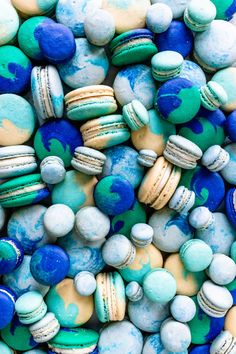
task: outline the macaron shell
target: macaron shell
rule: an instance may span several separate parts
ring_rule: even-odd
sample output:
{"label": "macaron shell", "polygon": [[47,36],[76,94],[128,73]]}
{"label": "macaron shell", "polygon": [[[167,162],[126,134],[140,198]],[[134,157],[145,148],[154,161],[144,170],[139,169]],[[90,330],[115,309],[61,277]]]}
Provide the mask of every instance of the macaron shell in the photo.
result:
{"label": "macaron shell", "polygon": [[13,0],[12,3],[15,8],[19,11],[21,15],[25,15],[26,17],[30,16],[41,15],[39,14],[44,14],[52,10],[56,4],[56,0],[47,0],[43,2],[41,1],[35,0],[25,1],[17,0]]}
{"label": "macaron shell", "polygon": [[1,33],[0,46],[3,45],[7,44],[9,42],[14,39],[14,38],[17,33],[19,26],[19,19],[18,15],[16,11],[12,5],[6,1],[4,2],[1,10],[0,23]]}
{"label": "macaron shell", "polygon": [[228,312],[226,315],[224,329],[229,331],[235,338],[236,336],[236,306],[233,306]]}
{"label": "macaron shell", "polygon": [[226,103],[222,106],[222,109],[227,112],[231,112],[235,110],[236,108],[236,97],[235,93],[236,83],[236,68],[234,67],[229,67],[218,71],[212,78],[212,80],[220,84],[224,89],[227,94],[228,98]]}

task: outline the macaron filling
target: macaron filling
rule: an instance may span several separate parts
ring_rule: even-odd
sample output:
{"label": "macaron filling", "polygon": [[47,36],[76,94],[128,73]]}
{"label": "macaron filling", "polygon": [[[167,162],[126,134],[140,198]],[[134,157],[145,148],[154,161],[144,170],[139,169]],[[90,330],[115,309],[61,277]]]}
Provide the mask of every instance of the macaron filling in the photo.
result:
{"label": "macaron filling", "polygon": [[203,311],[206,311],[206,313],[213,317],[220,318],[220,317],[224,317],[228,310],[228,307],[227,309],[223,309],[218,306],[218,307],[210,302],[206,296],[205,295],[202,289],[198,292],[197,297],[197,299],[200,307],[201,307]]}
{"label": "macaron filling", "polygon": [[17,311],[17,313],[21,322],[26,324],[30,322],[27,321],[30,321],[35,318],[38,318],[38,316],[42,316],[42,317],[46,314],[47,310],[47,306],[43,300],[38,307],[38,308],[31,312],[27,313],[22,313]]}
{"label": "macaron filling", "polygon": [[44,183],[38,183],[40,182],[32,184],[22,187],[19,186],[14,188],[13,189],[4,191],[0,193],[0,201],[4,202],[9,199],[15,199],[19,196],[23,194],[25,195],[29,195],[39,190],[46,188],[46,184]]}
{"label": "macaron filling", "polygon": [[31,326],[30,327],[30,331],[34,339],[37,343],[43,343],[53,338],[58,332],[60,328],[60,325],[57,319],[54,317],[55,318],[51,318],[49,322],[46,324],[42,324],[42,327],[38,328],[39,326],[39,322]]}
{"label": "macaron filling", "polygon": [[126,122],[133,130],[137,130],[145,126],[146,122],[143,122],[142,118],[136,113],[131,102],[125,106],[123,113],[123,116]]}
{"label": "macaron filling", "polygon": [[186,146],[185,148],[169,140],[168,139],[164,152],[164,157],[168,159],[172,163],[176,164],[176,160],[178,160],[178,165],[179,167],[188,168],[195,168],[197,164],[196,161],[197,160],[201,158],[202,154],[201,150],[199,148],[199,153],[195,153],[192,148],[188,149]]}

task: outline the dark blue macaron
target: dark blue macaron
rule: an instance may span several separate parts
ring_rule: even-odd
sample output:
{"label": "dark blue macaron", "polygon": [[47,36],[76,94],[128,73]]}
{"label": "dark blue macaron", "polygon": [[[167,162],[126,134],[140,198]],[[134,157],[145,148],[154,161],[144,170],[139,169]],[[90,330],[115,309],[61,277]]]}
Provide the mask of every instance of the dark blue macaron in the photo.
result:
{"label": "dark blue macaron", "polygon": [[226,195],[225,201],[226,209],[226,213],[228,218],[232,225],[236,228],[236,212],[234,202],[236,194],[236,188],[232,188],[230,189],[229,189]]}
{"label": "dark blue macaron", "polygon": [[20,242],[14,239],[7,237],[5,238],[0,238],[0,275],[6,274],[9,273],[15,269],[19,267],[23,260],[24,254],[23,248],[20,243]]}
{"label": "dark blue macaron", "polygon": [[193,48],[194,37],[190,29],[186,26],[184,22],[173,20],[170,25],[170,26],[167,31],[157,35],[156,40],[156,44],[159,52],[168,50],[173,51],[175,51],[181,54],[184,58],[188,56],[191,52]]}
{"label": "dark blue macaron", "polygon": [[0,329],[4,328],[5,327],[11,322],[15,312],[15,302],[17,298],[14,292],[9,288],[2,285],[0,287]]}
{"label": "dark blue macaron", "polygon": [[36,250],[32,256],[30,263],[30,268],[32,275],[35,279],[37,281],[41,284],[49,286],[55,285],[61,281],[67,276],[69,269],[70,264],[69,257],[65,251],[61,247],[54,245],[48,245],[43,246]]}
{"label": "dark blue macaron", "polygon": [[39,39],[38,38],[40,48],[44,57],[50,62],[54,64],[64,63],[71,59],[74,55],[76,50],[76,46],[74,37],[72,31],[67,27],[61,24],[55,23],[50,23],[41,28]]}
{"label": "dark blue macaron", "polygon": [[229,137],[232,142],[236,142],[236,110],[232,112],[228,117],[225,124],[226,131]]}
{"label": "dark blue macaron", "polygon": [[205,344],[207,345],[200,345],[195,347],[191,349],[189,353],[192,354],[210,354],[210,344]]}

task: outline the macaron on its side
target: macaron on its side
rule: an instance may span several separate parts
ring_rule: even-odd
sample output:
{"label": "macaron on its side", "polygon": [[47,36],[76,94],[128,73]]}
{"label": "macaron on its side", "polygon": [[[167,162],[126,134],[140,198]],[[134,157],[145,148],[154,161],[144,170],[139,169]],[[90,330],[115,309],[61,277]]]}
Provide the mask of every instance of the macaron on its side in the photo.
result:
{"label": "macaron on its side", "polygon": [[157,153],[156,155],[155,151],[147,149],[143,149],[139,151],[139,155],[137,159],[139,164],[142,166],[146,167],[150,167],[149,168],[153,166],[157,159]]}
{"label": "macaron on its side", "polygon": [[206,85],[201,87],[200,89],[201,103],[203,107],[211,111],[213,111],[226,104],[228,100],[228,96],[226,92],[222,86],[216,82],[214,81],[209,81]]}
{"label": "macaron on its side", "polygon": [[148,112],[145,107],[141,102],[137,100],[133,100],[133,101],[124,106],[122,111],[123,117],[125,121],[130,128],[130,129],[134,131],[138,130],[148,124],[149,120],[149,117]]}
{"label": "macaron on its side", "polygon": [[204,153],[201,161],[203,165],[213,172],[218,172],[222,170],[228,164],[230,160],[230,156],[228,152],[219,145],[214,145],[209,148]]}
{"label": "macaron on its side", "polygon": [[31,292],[27,292],[18,298],[15,305],[15,309],[21,323],[26,324],[31,324],[36,322],[42,319],[45,315],[47,311],[47,306],[43,299],[43,297],[40,292],[34,291],[29,291]]}
{"label": "macaron on its side", "polygon": [[101,174],[102,172],[103,167],[106,160],[106,156],[102,153],[94,149],[93,149],[86,147],[79,147],[75,149],[74,156],[71,162],[71,165],[77,170],[86,174],[90,175],[94,175]]}
{"label": "macaron on its side", "polygon": [[60,329],[60,325],[54,314],[50,312],[48,312],[41,320],[35,323],[29,327],[29,329],[33,337],[35,342],[40,343],[48,342],[50,340],[57,334]]}
{"label": "macaron on its side", "polygon": [[0,273],[1,275],[10,273],[14,270],[18,268],[21,264],[23,260],[24,256],[24,251],[22,246],[20,242],[19,241],[9,237],[2,237],[4,238],[0,238]]}
{"label": "macaron on its side", "polygon": [[207,30],[213,20],[215,19],[216,15],[216,8],[214,4],[210,1],[205,1],[201,3],[200,3],[196,0],[192,0],[188,5],[185,10],[184,15],[184,21],[187,26],[193,31],[198,32],[202,32]]}

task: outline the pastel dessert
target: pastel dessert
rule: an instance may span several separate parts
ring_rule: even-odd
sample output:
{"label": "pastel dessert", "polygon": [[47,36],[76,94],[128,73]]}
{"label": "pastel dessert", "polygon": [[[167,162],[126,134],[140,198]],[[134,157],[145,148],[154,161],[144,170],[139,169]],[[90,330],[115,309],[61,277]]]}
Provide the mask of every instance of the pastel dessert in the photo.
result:
{"label": "pastel dessert", "polygon": [[105,262],[108,265],[118,269],[123,269],[129,267],[134,261],[136,254],[136,250],[134,246],[129,240],[128,238],[123,235],[116,234],[116,235],[111,236],[105,243],[102,250],[102,255]]}
{"label": "pastel dessert", "polygon": [[18,48],[14,46],[10,45],[0,46],[0,56],[1,58],[0,63],[1,67],[0,76],[0,94],[20,94],[25,93],[29,86],[32,67],[32,65],[28,57]]}
{"label": "pastel dessert", "polygon": [[0,19],[0,31],[1,33],[0,46],[5,45],[12,41],[15,37],[17,33],[19,26],[19,17],[16,11],[12,5],[8,2],[6,0],[3,4]]}
{"label": "pastel dessert", "polygon": [[162,157],[159,157],[153,167],[148,171],[143,180],[140,187],[138,194],[139,201],[149,205],[153,208],[158,210],[164,207],[168,202],[174,193],[177,186],[179,182],[181,176],[181,172],[180,168],[173,165],[166,160]]}
{"label": "pastel dessert", "polygon": [[232,189],[229,189],[226,195],[226,214],[230,222],[234,227],[235,229],[236,221],[236,216],[234,203],[235,197],[235,193],[236,189],[234,188],[230,188]]}
{"label": "pastel dessert", "polygon": [[116,98],[119,103],[122,107],[127,104],[131,102],[135,99],[139,100],[147,109],[151,109],[153,106],[154,98],[156,90],[156,84],[151,72],[151,68],[149,66],[141,64],[136,64],[125,67],[120,70],[116,76],[114,81],[113,86]]}
{"label": "pastel dessert", "polygon": [[14,177],[30,173],[34,171],[37,167],[37,164],[35,156],[35,152],[33,148],[29,146],[23,145],[14,145],[12,146],[8,146],[0,148],[0,178],[5,178]]}
{"label": "pastel dessert", "polygon": [[145,340],[143,348],[143,354],[154,354],[159,353],[157,354],[162,354],[165,349],[164,348],[160,338],[160,334],[158,333],[154,334],[153,334],[146,337]]}
{"label": "pastel dessert", "polygon": [[137,223],[132,227],[130,237],[132,241],[132,242],[135,246],[140,248],[145,247],[152,243],[153,239],[154,232],[153,228],[149,225],[144,223]]}
{"label": "pastel dessert", "polygon": [[2,285],[0,287],[0,300],[1,298],[0,306],[1,314],[0,325],[0,329],[4,328],[11,323],[12,320],[15,312],[15,309],[16,295],[12,289]]}
{"label": "pastel dessert", "polygon": [[173,18],[180,18],[184,13],[184,11],[187,6],[189,0],[180,0],[182,1],[176,0],[172,1],[168,0],[151,0],[151,1],[153,4],[158,3],[163,3],[169,6],[170,7],[173,14]]}
{"label": "pastel dessert", "polygon": [[[32,135],[34,131],[36,122],[35,115],[33,108],[24,98],[17,95],[9,94],[0,95],[0,120],[1,124],[0,131],[0,144],[3,146],[22,144],[29,140]],[[22,117],[19,121],[18,116]]]}
{"label": "pastel dessert", "polygon": [[100,150],[116,145],[120,144],[128,140],[130,136],[130,133],[128,127],[123,119],[122,115],[115,114],[113,115],[103,116],[99,118],[88,121],[80,127],[80,131],[81,131],[84,143],[85,146]]}
{"label": "pastel dessert", "polygon": [[4,207],[12,207],[23,206],[31,204],[35,204],[49,196],[49,191],[45,183],[41,179],[40,174],[33,174],[14,178],[0,185],[0,204]]}
{"label": "pastel dessert", "polygon": [[202,106],[207,109],[211,111],[213,111],[226,104],[228,100],[228,96],[226,92],[222,86],[216,82],[214,81],[209,81],[206,85],[201,87],[200,89],[201,101]]}
{"label": "pastel dessert", "polygon": [[218,253],[219,254],[214,254],[212,261],[207,270],[207,273],[210,279],[215,283],[219,285],[226,285],[230,283],[235,280],[236,274],[236,268],[235,261],[228,256]]}
{"label": "pastel dessert", "polygon": [[211,171],[214,172],[218,172],[222,170],[226,167],[230,160],[230,156],[228,152],[220,146],[218,145],[214,145],[210,147],[204,152],[201,162],[201,163]]}
{"label": "pastel dessert", "polygon": [[225,126],[226,132],[232,142],[236,142],[236,133],[235,129],[236,127],[235,123],[236,117],[235,111],[233,111],[228,117]]}
{"label": "pastel dessert", "polygon": [[191,120],[196,115],[199,110],[201,102],[200,98],[200,94],[198,88],[190,81],[186,79],[180,78],[175,78],[166,82],[159,88],[156,99],[155,107],[163,119],[167,120],[172,123],[177,124],[185,123]]}
{"label": "pastel dessert", "polygon": [[64,96],[62,85],[59,75],[55,67],[51,65],[41,67],[43,66],[35,66],[32,71],[31,78],[31,88],[33,97],[34,105],[35,106],[38,118],[41,123],[50,118],[62,118],[64,108],[64,104],[63,100]]}
{"label": "pastel dessert", "polygon": [[70,264],[69,257],[65,251],[60,247],[56,245],[51,245],[47,244],[49,245],[42,246],[37,250],[33,254],[30,261],[30,270],[35,280],[44,285],[51,286],[58,283],[64,279],[68,273]]}
{"label": "pastel dessert", "polygon": [[29,325],[39,321],[44,317],[47,311],[47,307],[43,299],[43,296],[38,292],[34,291],[30,291],[20,296],[17,300],[15,305],[15,309],[21,323]]}
{"label": "pastel dessert", "polygon": [[117,109],[117,104],[114,95],[114,91],[111,87],[104,85],[92,85],[79,88],[68,93],[65,97],[65,102],[67,111],[67,115],[69,119],[74,120],[85,120],[98,117],[104,115],[114,113]]}
{"label": "pastel dessert", "polygon": [[137,151],[130,147],[125,145],[121,145],[119,146],[115,146],[110,148],[103,151],[106,157],[106,160],[104,164],[102,172],[101,177],[112,175],[119,175],[128,180],[133,187],[133,188],[137,188],[141,181],[143,177],[144,171],[143,167],[141,167],[137,160],[138,155]]}
{"label": "pastel dessert", "polygon": [[57,184],[63,181],[65,177],[66,173],[66,171],[63,160],[57,156],[48,156],[43,159],[40,164],[40,171],[41,177],[44,182],[48,184]]}
{"label": "pastel dessert", "polygon": [[97,175],[102,173],[106,159],[105,155],[99,151],[91,148],[85,147],[77,147],[75,150],[74,155],[71,162],[71,165],[78,171],[88,175]]}
{"label": "pastel dessert", "polygon": [[95,277],[93,273],[86,271],[81,271],[75,276],[74,280],[74,284],[75,288],[79,295],[84,296],[90,296],[95,292],[97,285]]}
{"label": "pastel dessert", "polygon": [[169,202],[169,208],[174,210],[178,213],[182,214],[187,215],[189,211],[193,206],[195,202],[195,194],[194,192],[189,190],[183,186],[179,186],[181,187],[178,187]]}
{"label": "pastel dessert", "polygon": [[62,282],[50,288],[46,298],[46,303],[50,312],[54,313],[59,322],[62,327],[71,328],[77,327],[82,325],[88,321],[92,315],[93,311],[93,296],[83,296],[79,295],[74,286],[72,279],[66,278]]}
{"label": "pastel dessert", "polygon": [[191,272],[197,272],[205,270],[211,263],[213,259],[213,253],[211,248],[208,244],[201,240],[197,239],[193,239],[186,242],[181,246],[180,251],[180,257],[186,269],[187,270]]}
{"label": "pastel dessert", "polygon": [[235,93],[236,81],[236,68],[234,67],[227,67],[227,68],[220,70],[216,73],[214,75],[211,80],[221,85],[224,89],[226,93],[228,98],[224,105],[222,107],[223,110],[227,112],[233,112],[236,108],[236,97]]}
{"label": "pastel dessert", "polygon": [[111,272],[107,273],[99,273],[96,278],[97,286],[94,297],[95,303],[95,309],[100,322],[104,323],[111,321],[123,321],[125,314],[126,303],[125,294],[125,288],[123,280],[119,273],[115,272]]}
{"label": "pastel dessert", "polygon": [[201,32],[206,31],[209,27],[212,21],[215,19],[216,15],[216,8],[214,4],[210,1],[209,0],[205,0],[201,3],[195,0],[193,0],[188,3],[184,13],[184,21],[185,23],[192,31],[197,32]]}
{"label": "pastel dessert", "polygon": [[142,288],[137,282],[133,281],[129,283],[128,283],[125,289],[125,293],[130,302],[136,302],[142,299],[143,295],[143,290]]}
{"label": "pastel dessert", "polygon": [[169,305],[166,303],[160,303],[154,302],[150,300],[144,295],[140,300],[136,302],[130,301],[128,304],[128,314],[130,319],[135,326],[140,329],[146,332],[151,333],[155,333],[160,331],[160,327],[163,322],[169,315]]}
{"label": "pastel dessert", "polygon": [[141,102],[137,100],[133,100],[133,101],[124,106],[123,107],[122,111],[123,117],[125,121],[132,131],[134,131],[138,130],[149,123],[149,117],[148,112],[145,107]]}
{"label": "pastel dessert", "polygon": [[0,349],[2,353],[3,354],[14,354],[13,350],[5,343],[2,341],[0,341]]}
{"label": "pastel dessert", "polygon": [[75,217],[74,213],[71,208],[63,204],[54,204],[49,207],[46,211],[44,215],[43,220],[44,227],[49,236],[53,238],[59,238],[67,235],[73,229],[75,221]]}
{"label": "pastel dessert", "polygon": [[196,167],[197,166],[197,162],[202,156],[202,152],[200,148],[189,140],[179,135],[171,135],[168,140],[164,151],[163,154],[166,159],[173,164],[180,167],[184,169],[192,169]]}
{"label": "pastel dessert", "polygon": [[153,5],[149,7],[147,12],[146,19],[146,24],[149,30],[156,34],[165,32],[169,27],[173,18],[173,14],[171,9],[167,4],[161,3],[153,3]]}
{"label": "pastel dessert", "polygon": [[85,35],[89,42],[95,45],[100,46],[105,46],[111,41],[115,34],[115,22],[114,18],[108,11],[101,9],[96,9],[96,10],[86,14],[84,21],[84,27]]}
{"label": "pastel dessert", "polygon": [[164,51],[158,53],[153,56],[151,60],[152,70],[152,74],[155,80],[160,81],[160,82],[175,78],[179,76],[181,72],[183,65],[184,60],[182,56],[182,55],[177,52],[173,51]]}
{"label": "pastel dessert", "polygon": [[233,353],[234,349],[235,351],[236,343],[236,338],[228,331],[222,331],[214,340],[211,345],[210,349],[210,353],[214,354],[220,351],[228,351],[229,353]]}
{"label": "pastel dessert", "polygon": [[4,238],[0,238],[0,273],[1,275],[10,273],[16,269],[20,266],[23,260],[24,256],[24,252],[20,242],[12,238],[6,237]]}
{"label": "pastel dessert", "polygon": [[169,351],[176,352],[183,352],[188,349],[191,343],[191,333],[188,325],[184,323],[181,323],[170,318],[166,319],[168,320],[165,320],[161,327],[160,332],[160,338],[162,342],[165,349]]}
{"label": "pastel dessert", "polygon": [[33,324],[29,327],[30,333],[32,334],[34,341],[38,343],[42,343],[47,342],[56,336],[60,329],[60,325],[54,314],[50,312],[48,312],[42,319]]}
{"label": "pastel dessert", "polygon": [[13,0],[12,3],[13,5],[19,12],[23,17],[30,17],[36,15],[46,14],[50,14],[54,9],[57,1],[55,0],[51,0],[39,2],[35,0],[31,0],[27,2],[23,2],[20,0]]}
{"label": "pastel dessert", "polygon": [[170,310],[171,314],[175,320],[181,322],[185,323],[191,321],[194,317],[196,313],[196,307],[195,303],[192,298],[185,295],[178,295],[176,296],[175,296],[170,305]]}
{"label": "pastel dessert", "polygon": [[112,64],[116,66],[120,66],[142,62],[149,60],[153,55],[157,53],[157,48],[153,42],[154,38],[154,34],[147,29],[136,29],[121,34],[113,39],[110,44],[110,49],[112,56]]}
{"label": "pastel dessert", "polygon": [[224,328],[228,331],[235,337],[236,332],[235,329],[236,312],[236,306],[233,306],[228,312],[226,315]]}
{"label": "pastel dessert", "polygon": [[75,231],[79,236],[80,238],[89,242],[94,242],[102,240],[108,235],[110,228],[110,220],[108,216],[100,211],[98,208],[91,206],[81,208],[76,214],[75,219]]}
{"label": "pastel dessert", "polygon": [[192,82],[199,88],[202,86],[204,86],[206,83],[206,76],[204,72],[198,64],[197,64],[193,61],[188,60],[184,60],[181,72],[179,77],[187,79]]}
{"label": "pastel dessert", "polygon": [[221,174],[226,182],[231,183],[229,184],[235,185],[236,183],[236,176],[234,172],[235,163],[236,151],[236,146],[235,142],[224,147],[225,151],[228,152],[229,156],[229,161],[227,165],[221,170]]}
{"label": "pastel dessert", "polygon": [[143,149],[139,151],[139,154],[137,160],[140,165],[144,167],[148,167],[148,168],[152,167],[155,163],[157,159],[157,155],[155,151],[148,149]]}
{"label": "pastel dessert", "polygon": [[[153,213],[150,218],[148,223],[152,227],[154,232],[153,239],[153,243],[156,247],[162,251],[170,253],[171,252],[178,252],[181,246],[187,241],[193,238],[194,234],[194,230],[193,229],[188,222],[188,218],[187,215],[179,214],[167,207]],[[173,234],[176,236],[173,238]]]}
{"label": "pastel dessert", "polygon": [[[58,66],[59,73],[61,78],[65,84],[74,89],[86,86],[93,85],[97,85],[101,84],[104,80],[108,72],[109,66],[109,62],[105,52],[104,48],[98,47],[91,44],[84,38],[75,38],[76,50],[74,55],[71,60],[67,61],[66,63],[60,64]],[[70,68],[73,67],[73,70]]]}
{"label": "pastel dessert", "polygon": [[217,18],[220,19],[229,21],[233,16],[235,12],[236,7],[235,0],[230,0],[226,2],[222,3],[221,1],[217,0],[212,0],[213,4],[216,6],[217,12]]}

